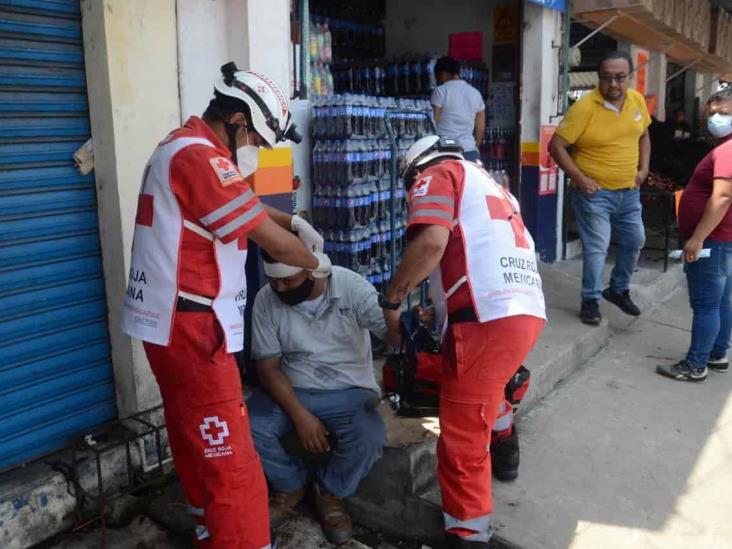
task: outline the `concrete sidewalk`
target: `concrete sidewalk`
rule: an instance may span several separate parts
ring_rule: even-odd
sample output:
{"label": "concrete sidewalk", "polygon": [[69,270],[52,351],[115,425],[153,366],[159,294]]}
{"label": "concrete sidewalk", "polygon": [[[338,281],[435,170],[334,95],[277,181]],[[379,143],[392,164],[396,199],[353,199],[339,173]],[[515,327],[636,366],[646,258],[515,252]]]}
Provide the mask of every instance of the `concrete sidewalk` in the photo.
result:
{"label": "concrete sidewalk", "polygon": [[[669,433],[645,446],[646,431],[628,419],[645,415],[646,397],[637,394],[627,403],[615,398],[620,390],[637,384],[633,372],[616,380],[617,369],[607,353],[614,348],[632,356],[631,345],[654,345],[667,348],[644,353],[676,359],[689,337],[683,331],[656,323],[684,318],[678,326],[688,325],[688,307],[681,297],[665,321],[649,308],[660,304],[684,279],[678,264],[663,274],[656,258],[644,257],[634,278],[633,297],[645,311],[640,320],[631,319],[606,302],[600,305],[605,319],[599,328],[582,325],[578,319],[581,263],[576,260],[541,267],[550,320],[538,344],[526,362],[532,373],[532,383],[521,409],[522,466],[519,481],[510,485],[495,484],[495,546],[537,548],[569,547],[569,543],[582,543],[593,534],[605,538],[607,532],[625,534],[625,526],[634,524],[628,517],[636,514],[654,516],[654,495],[638,503],[625,501],[638,483],[632,475],[639,469],[649,476],[645,453],[660,461],[670,476],[678,465],[685,480],[690,468],[677,454],[659,455],[675,427],[660,423]],[[442,517],[439,505],[439,491],[435,479],[435,446],[438,429],[437,418],[411,419],[397,418],[385,403],[380,409],[388,424],[388,444],[384,456],[349,502],[354,521],[374,530],[401,539],[422,540],[437,548],[442,536]],[[192,526],[180,491],[174,490],[147,509],[148,514],[171,531],[187,537]],[[327,547],[317,524],[305,513],[280,532],[283,548],[304,548]],[[639,353],[637,370],[643,362],[649,387],[671,386],[671,395],[705,394],[696,387],[689,387],[659,378]],[[591,453],[605,444],[625,449],[631,460],[605,449],[604,457],[594,458]],[[620,539],[610,544],[576,545],[572,547],[643,547]],[[664,477],[662,488],[672,492],[679,487]],[[653,338],[668,338],[676,347],[653,343]],[[656,409],[652,413],[670,421],[664,409]],[[383,547],[387,545],[367,539],[366,546]],[[588,375],[594,381],[580,384],[576,380]],[[595,375],[594,369],[606,372],[609,380]],[[662,507],[656,514],[664,517],[670,510]],[[593,464],[590,473],[583,471],[582,464]],[[644,325],[657,331],[638,332]],[[653,423],[650,418],[641,423],[647,428]],[[624,357],[623,368],[634,362]],[[688,545],[684,547],[716,547],[712,545]],[[663,527],[658,519],[654,524],[657,530]],[[366,547],[354,541],[350,547]],[[599,528],[603,520],[611,526]],[[654,397],[647,403],[659,404]],[[642,488],[651,495],[651,487]],[[422,544],[400,546],[418,547]]]}
{"label": "concrete sidewalk", "polygon": [[686,291],[682,286],[669,300],[635,320],[612,319],[613,333],[607,347],[574,376],[517,422],[521,435],[521,475],[515,483],[494,485],[495,516],[498,535],[525,549],[606,548],[722,549],[732,547],[732,523],[729,519],[732,490],[732,375],[711,373],[706,384],[683,383],[657,376],[654,371],[656,364],[676,361],[684,357],[688,344],[691,318]]}
{"label": "concrete sidewalk", "polygon": [[[362,484],[358,494],[349,501],[355,519],[370,527],[380,529],[388,533],[437,542],[442,536],[442,517],[439,506],[440,495],[435,478],[436,458],[435,454],[437,426],[437,419],[407,419],[395,417],[386,405],[382,405],[382,413],[387,420],[389,439],[385,455]],[[606,318],[599,327],[586,326],[579,321],[581,261],[575,260],[552,265],[541,265],[549,321],[537,345],[525,363],[532,372],[531,386],[519,412],[524,415],[563,382],[584,367],[588,361],[606,346],[613,331],[624,331],[630,319],[610,303],[600,305]],[[664,299],[684,278],[679,265],[674,265],[664,274],[656,255],[643,257],[634,276],[633,297],[645,309]],[[496,539],[505,546],[511,545],[499,535]],[[608,266],[606,280],[610,270]]]}

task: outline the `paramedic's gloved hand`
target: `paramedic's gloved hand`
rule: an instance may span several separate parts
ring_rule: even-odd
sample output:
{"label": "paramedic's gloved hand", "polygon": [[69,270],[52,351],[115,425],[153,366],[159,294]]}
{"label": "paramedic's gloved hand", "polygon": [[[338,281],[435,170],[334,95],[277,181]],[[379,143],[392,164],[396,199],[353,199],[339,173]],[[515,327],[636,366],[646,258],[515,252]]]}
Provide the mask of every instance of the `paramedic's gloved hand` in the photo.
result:
{"label": "paramedic's gloved hand", "polygon": [[314,278],[325,278],[331,275],[332,270],[332,266],[331,262],[329,258],[325,253],[316,251],[312,254],[319,260],[318,266],[314,269],[311,270]]}
{"label": "paramedic's gloved hand", "polygon": [[324,240],[322,236],[318,233],[316,229],[309,224],[305,219],[297,215],[293,215],[291,219],[291,228],[298,236],[311,252],[323,252]]}
{"label": "paramedic's gloved hand", "polygon": [[328,440],[328,433],[323,425],[318,418],[305,409],[297,417],[293,418],[293,424],[303,447],[307,452],[314,453],[326,453],[331,449]]}

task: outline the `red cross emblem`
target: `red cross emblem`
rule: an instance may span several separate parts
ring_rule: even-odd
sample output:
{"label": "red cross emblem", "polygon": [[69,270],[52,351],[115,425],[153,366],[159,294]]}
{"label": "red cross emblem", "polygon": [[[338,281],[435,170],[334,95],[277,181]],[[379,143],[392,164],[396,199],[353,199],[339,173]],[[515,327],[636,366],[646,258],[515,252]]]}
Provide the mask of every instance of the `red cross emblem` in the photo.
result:
{"label": "red cross emblem", "polygon": [[230,164],[226,159],[222,158],[221,158],[216,162],[217,167],[223,170],[230,169]]}
{"label": "red cross emblem", "polygon": [[216,416],[204,418],[204,422],[199,426],[202,438],[209,443],[210,446],[219,445],[223,444],[225,437],[229,436],[229,430],[226,421],[222,421]]}
{"label": "red cross emblem", "polygon": [[529,244],[525,234],[525,227],[520,213],[514,210],[507,197],[497,197],[488,195],[486,198],[487,205],[491,218],[495,220],[501,220],[508,221],[511,225],[515,238],[515,244],[517,248],[522,248],[529,249]]}

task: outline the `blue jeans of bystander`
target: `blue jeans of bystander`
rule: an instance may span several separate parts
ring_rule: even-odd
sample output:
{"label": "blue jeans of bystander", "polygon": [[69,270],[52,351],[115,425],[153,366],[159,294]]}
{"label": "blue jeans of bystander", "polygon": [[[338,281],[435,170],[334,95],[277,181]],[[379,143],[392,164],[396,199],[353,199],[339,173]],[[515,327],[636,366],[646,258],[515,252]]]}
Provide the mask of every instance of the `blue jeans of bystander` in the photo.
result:
{"label": "blue jeans of bystander", "polygon": [[718,242],[707,240],[704,244],[704,248],[711,248],[711,256],[685,265],[684,269],[687,277],[690,302],[693,312],[691,341],[686,359],[696,367],[704,367],[710,359],[717,359],[725,357],[730,345],[729,342],[732,329],[732,242]]}
{"label": "blue jeans of bystander", "polygon": [[599,300],[603,289],[603,271],[612,235],[618,244],[615,266],[612,272],[609,285],[611,290],[617,294],[629,290],[630,280],[641,250],[645,242],[645,232],[641,214],[642,212],[639,189],[603,190],[588,194],[576,190],[572,190],[572,201],[575,211],[578,231],[582,241],[583,257],[582,298]]}

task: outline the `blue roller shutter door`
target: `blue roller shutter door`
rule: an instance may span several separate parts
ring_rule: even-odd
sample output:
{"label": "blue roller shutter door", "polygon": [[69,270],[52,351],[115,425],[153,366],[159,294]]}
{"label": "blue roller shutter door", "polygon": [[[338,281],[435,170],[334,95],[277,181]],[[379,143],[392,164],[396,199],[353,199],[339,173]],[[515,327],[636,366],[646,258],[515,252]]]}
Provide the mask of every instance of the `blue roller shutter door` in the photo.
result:
{"label": "blue roller shutter door", "polygon": [[79,5],[79,0],[0,0],[0,469],[19,464],[67,444],[71,437],[86,432],[116,416],[103,275],[99,240],[96,197],[93,173],[82,177],[74,167],[71,154],[90,136]]}

